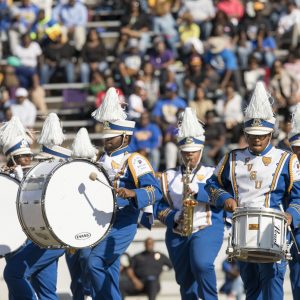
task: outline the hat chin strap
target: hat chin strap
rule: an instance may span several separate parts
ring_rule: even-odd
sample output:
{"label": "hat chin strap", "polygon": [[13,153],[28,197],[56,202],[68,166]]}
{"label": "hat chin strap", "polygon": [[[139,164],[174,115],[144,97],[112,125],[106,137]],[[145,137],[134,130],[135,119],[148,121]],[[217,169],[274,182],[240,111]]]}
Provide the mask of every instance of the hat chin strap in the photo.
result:
{"label": "hat chin strap", "polygon": [[112,151],[113,152],[117,151],[123,148],[125,140],[125,138],[126,134],[124,132],[122,135],[122,141],[121,145]]}

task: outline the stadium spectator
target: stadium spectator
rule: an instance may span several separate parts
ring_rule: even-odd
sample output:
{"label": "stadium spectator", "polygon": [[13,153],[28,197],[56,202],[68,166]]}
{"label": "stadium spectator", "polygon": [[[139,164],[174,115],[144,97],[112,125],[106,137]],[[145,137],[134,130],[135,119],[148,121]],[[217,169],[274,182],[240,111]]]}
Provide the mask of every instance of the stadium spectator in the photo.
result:
{"label": "stadium spectator", "polygon": [[142,113],[145,111],[144,102],[147,96],[145,89],[145,85],[143,81],[139,80],[137,80],[134,84],[134,88],[133,92],[128,98],[128,115],[129,119],[138,119],[140,118]]}
{"label": "stadium spectator", "polygon": [[47,38],[47,32],[49,32],[49,29],[57,24],[51,17],[50,15],[47,15],[44,9],[40,9],[38,13],[36,21],[33,24],[31,28],[30,33],[31,38],[37,41],[42,45],[46,42]]}
{"label": "stadium spectator", "polygon": [[205,118],[205,146],[203,150],[202,162],[209,165],[213,166],[217,165],[219,161],[225,154],[227,150],[226,145],[226,129],[223,124],[217,121],[217,115],[214,110],[206,111]]}
{"label": "stadium spectator", "polygon": [[66,28],[69,40],[74,40],[76,50],[81,50],[85,42],[86,38],[86,26],[88,19],[88,12],[86,7],[81,1],[73,0],[69,0],[64,4],[58,4],[57,8],[53,12],[53,16],[54,20],[62,25]]}
{"label": "stadium spectator", "polygon": [[296,96],[297,91],[298,93],[299,86],[299,82],[296,81],[293,76],[292,76],[284,69],[281,60],[276,60],[273,65],[271,72],[271,77],[270,84],[271,92],[275,99],[277,108],[279,109],[278,113],[281,113],[282,109],[295,105],[297,101]]}
{"label": "stadium spectator", "polygon": [[205,91],[203,87],[201,86],[197,86],[195,94],[195,98],[194,101],[190,101],[189,104],[189,106],[193,108],[196,112],[197,114],[197,118],[203,122],[204,122],[205,118],[206,112],[214,109],[214,103],[210,100],[205,98]]}
{"label": "stadium spectator", "polygon": [[209,44],[209,48],[208,52],[204,56],[205,62],[211,66],[221,77],[222,79],[219,84],[221,89],[225,87],[229,82],[232,76],[233,76],[236,81],[236,85],[240,88],[236,72],[238,69],[237,60],[235,55],[233,51],[229,49],[226,49],[226,40],[220,37],[212,37],[208,40]]}
{"label": "stadium spectator", "polygon": [[291,151],[290,142],[289,144],[288,135],[292,128],[292,123],[290,111],[286,110],[283,120],[280,123],[280,127],[281,131],[278,137],[278,142],[277,147],[284,150]]}
{"label": "stadium spectator", "polygon": [[238,21],[243,17],[244,13],[244,8],[243,3],[239,0],[219,0],[216,7],[219,11],[223,11],[230,19],[233,25],[236,26],[238,25]]}
{"label": "stadium spectator", "polygon": [[256,57],[254,56],[253,56],[249,58],[249,69],[244,71],[244,81],[246,89],[248,96],[254,90],[256,82],[260,80],[263,80],[266,74],[266,70],[260,66]]}
{"label": "stadium spectator", "polygon": [[187,0],[183,2],[183,6],[180,11],[180,15],[181,14],[187,11],[191,14],[195,22],[200,26],[201,30],[201,39],[205,40],[210,36],[212,28],[212,22],[211,22],[215,15],[215,8],[212,0]]}
{"label": "stadium spectator", "polygon": [[151,110],[157,101],[159,96],[160,90],[160,84],[158,76],[157,76],[152,64],[149,62],[145,62],[143,66],[142,71],[140,74],[139,79],[143,81],[145,85],[145,89],[147,96],[146,100],[145,101],[145,107],[149,110]]}
{"label": "stadium spectator", "polygon": [[135,0],[134,1],[130,1],[129,5],[128,10],[124,15],[121,20],[121,35],[125,35],[129,38],[134,38],[139,40],[139,50],[143,55],[150,46],[150,34],[149,34],[152,29],[152,24],[151,17],[147,14],[142,11],[141,5],[139,1]]}
{"label": "stadium spectator", "polygon": [[228,132],[232,134],[231,142],[237,143],[237,139],[242,131],[242,122],[244,117],[243,112],[242,106],[243,104],[241,95],[236,92],[230,84],[226,87],[224,96],[216,102],[216,111],[219,116],[221,120],[225,125]]}
{"label": "stadium spectator", "polygon": [[136,129],[134,132],[132,140],[130,145],[135,149],[133,150],[139,152],[148,158],[155,172],[157,172],[159,168],[160,162],[160,148],[162,144],[162,135],[160,130],[158,126],[154,123],[150,121],[150,116],[149,112],[145,111],[141,115],[137,123]]}
{"label": "stadium spectator", "polygon": [[20,59],[20,66],[16,67],[15,71],[18,78],[21,86],[27,89],[32,87],[36,88],[39,84],[39,80],[37,67],[39,62],[39,58],[42,56],[42,51],[38,43],[31,40],[29,33],[22,35],[21,39],[21,43],[17,45],[15,49],[13,49],[13,54]]}
{"label": "stadium spectator", "polygon": [[98,70],[103,73],[108,67],[107,58],[107,54],[104,43],[97,32],[94,28],[89,31],[87,36],[87,40],[82,50],[81,55],[83,61],[80,65],[81,82],[86,83],[90,83],[90,73]]}
{"label": "stadium spectator", "polygon": [[168,66],[174,63],[174,56],[172,52],[168,49],[167,50],[166,45],[162,37],[158,36],[154,39],[153,43],[154,45],[154,49],[151,49],[149,53],[150,61],[150,62],[156,70],[166,69]]}
{"label": "stadium spectator", "polygon": [[29,128],[33,128],[35,123],[36,117],[36,112],[37,114],[36,108],[32,102],[28,99],[28,91],[24,88],[18,88],[16,91],[16,100],[11,102],[11,107],[12,115],[18,117],[24,126],[24,127]]}
{"label": "stadium spectator", "polygon": [[276,44],[275,40],[267,31],[265,27],[261,27],[258,31],[256,40],[252,41],[253,51],[254,49],[254,53],[253,55],[257,57],[259,61],[259,62],[265,64],[268,68],[272,67],[273,63],[274,62],[276,58],[274,52],[276,48]]}
{"label": "stadium spectator", "polygon": [[187,72],[185,73],[184,82],[184,90],[186,97],[189,101],[193,100],[195,97],[195,93],[196,87],[204,83],[204,82],[207,78],[203,69],[201,57],[197,56],[192,56],[187,66]]}
{"label": "stadium spectator", "polygon": [[18,6],[14,4],[11,9],[11,13],[12,23],[10,27],[9,33],[10,49],[13,50],[17,46],[19,39],[20,35],[30,32],[31,28],[36,21],[38,14],[39,8],[29,0],[22,0],[20,5]]}
{"label": "stadium spectator", "polygon": [[7,2],[7,0],[0,0],[0,58],[1,58],[6,54],[7,50],[7,45],[6,45],[8,41],[8,34],[7,34],[11,25],[10,23],[11,17],[11,10]]}
{"label": "stadium spectator", "polygon": [[194,21],[192,14],[188,12],[186,12],[182,15],[181,19],[181,23],[178,30],[179,30],[180,41],[183,48],[187,46],[190,42],[191,39],[199,39],[200,37],[200,27]]}
{"label": "stadium spectator", "polygon": [[133,85],[133,80],[137,77],[142,64],[142,60],[139,49],[139,42],[138,40],[134,38],[128,40],[127,49],[123,54],[121,58],[121,60],[119,64],[119,70],[121,77],[121,81],[122,89],[124,90],[125,94],[129,94]]}
{"label": "stadium spectator", "polygon": [[153,28],[154,32],[158,35],[162,35],[165,39],[169,47],[172,49],[173,55],[177,56],[177,49],[176,44],[179,40],[177,29],[176,21],[172,14],[173,1],[163,0],[153,0],[149,2],[149,7],[151,10],[153,17]]}
{"label": "stadium spectator", "polygon": [[300,24],[300,10],[297,6],[293,0],[290,0],[286,2],[287,8],[287,13],[282,15],[279,20],[278,23],[278,27],[277,31],[279,38],[278,40],[281,41],[281,46],[286,46],[286,44],[290,44],[290,48],[296,48],[297,45],[299,40]]}
{"label": "stadium spectator", "polygon": [[157,124],[159,124],[163,131],[168,125],[172,124],[176,124],[177,120],[177,114],[180,109],[184,109],[187,106],[185,101],[177,95],[177,85],[174,83],[168,83],[165,87],[165,94],[164,98],[158,100],[152,112],[153,117]]}
{"label": "stadium spectator", "polygon": [[238,262],[234,259],[232,261],[228,261],[229,260],[224,260],[222,265],[222,269],[225,274],[225,282],[220,289],[220,292],[227,295],[227,299],[231,299],[242,300],[244,296],[244,290],[243,283],[241,279],[239,270],[239,266]]}
{"label": "stadium spectator", "polygon": [[68,83],[73,83],[75,80],[75,72],[74,65],[72,60],[75,55],[75,48],[68,43],[67,38],[61,33],[52,40],[49,43],[43,50],[43,62],[41,65],[41,80],[42,84],[50,83],[51,78],[53,81],[54,74],[57,78],[58,72],[63,72],[64,77],[65,76]]}
{"label": "stadium spectator", "polygon": [[160,290],[160,281],[159,277],[162,272],[164,267],[171,269],[172,267],[170,260],[166,256],[160,252],[154,250],[154,240],[151,238],[147,238],[145,241],[145,251],[139,253],[132,257],[130,267],[127,268],[127,275],[131,281],[128,285],[119,285],[123,295],[133,295],[146,294],[149,300],[155,300],[157,295]]}

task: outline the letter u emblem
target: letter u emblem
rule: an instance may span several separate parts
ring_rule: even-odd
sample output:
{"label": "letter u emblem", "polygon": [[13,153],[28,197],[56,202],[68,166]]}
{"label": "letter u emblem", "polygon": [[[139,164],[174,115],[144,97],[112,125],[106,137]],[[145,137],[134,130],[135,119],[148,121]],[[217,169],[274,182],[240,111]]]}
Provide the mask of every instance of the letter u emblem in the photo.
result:
{"label": "letter u emblem", "polygon": [[262,185],[262,180],[258,180],[260,181],[255,181],[255,187],[256,189],[260,189]]}

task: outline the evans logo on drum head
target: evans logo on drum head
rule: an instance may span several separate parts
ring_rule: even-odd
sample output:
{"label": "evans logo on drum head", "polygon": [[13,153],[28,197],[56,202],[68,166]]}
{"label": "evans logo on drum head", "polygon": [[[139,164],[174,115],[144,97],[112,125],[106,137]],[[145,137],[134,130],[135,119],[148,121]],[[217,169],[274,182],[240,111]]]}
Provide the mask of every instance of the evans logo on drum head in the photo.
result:
{"label": "evans logo on drum head", "polygon": [[91,237],[91,233],[85,232],[83,232],[78,234],[75,236],[76,241],[77,240],[85,240],[90,238]]}

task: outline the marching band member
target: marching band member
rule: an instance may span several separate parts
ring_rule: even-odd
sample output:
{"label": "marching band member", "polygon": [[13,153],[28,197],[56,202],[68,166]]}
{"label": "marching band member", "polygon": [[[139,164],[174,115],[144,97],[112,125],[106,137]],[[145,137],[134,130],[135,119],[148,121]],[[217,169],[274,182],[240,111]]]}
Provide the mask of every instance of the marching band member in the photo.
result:
{"label": "marching band member", "polygon": [[217,289],[216,276],[214,266],[215,259],[222,245],[224,229],[223,213],[222,209],[211,208],[208,204],[209,199],[204,187],[208,178],[212,175],[214,168],[205,166],[201,162],[201,158],[205,139],[204,130],[197,119],[194,111],[190,108],[186,108],[184,113],[182,122],[177,135],[178,145],[182,159],[182,164],[175,169],[169,169],[161,175],[162,188],[164,197],[165,198],[155,203],[155,214],[159,220],[167,226],[166,237],[166,243],[169,255],[175,270],[176,280],[180,287],[181,299],[185,300],[208,299],[217,299]]}
{"label": "marching band member", "polygon": [[[125,251],[134,238],[139,220],[139,216],[141,211],[141,223],[149,226],[151,222],[151,216],[152,206],[156,200],[161,199],[161,192],[157,180],[155,179],[153,170],[146,158],[137,153],[130,153],[129,144],[135,126],[135,122],[126,120],[126,115],[121,107],[116,89],[111,87],[107,92],[102,104],[92,115],[97,121],[103,124],[102,138],[104,139],[104,147],[105,153],[100,159],[100,163],[107,172],[117,195],[117,210],[115,220],[110,232],[98,245],[93,248],[88,261],[88,270],[91,276],[92,283],[95,294],[93,299],[100,300],[117,300],[121,299],[119,283],[120,257]],[[101,195],[99,195],[99,201],[101,201]],[[145,212],[142,214],[143,208]]]}
{"label": "marching band member", "polygon": [[[64,250],[60,249],[51,250],[43,249],[28,240],[24,246],[8,258],[6,266],[4,270],[4,278],[7,284],[10,294],[14,300],[58,300],[56,293],[57,270],[58,258],[64,254]],[[71,151],[60,146],[64,139],[64,137],[57,114],[50,113],[44,123],[41,135],[38,141],[42,146],[42,151],[40,154],[40,159],[50,158],[59,159],[71,157]]]}
{"label": "marching band member", "polygon": [[26,170],[28,170],[30,165],[31,165],[33,154],[31,150],[30,145],[33,141],[26,131],[18,117],[14,116],[11,120],[3,125],[0,129],[0,143],[3,148],[3,152],[7,159],[7,165],[1,171],[8,173],[13,177],[21,181]]}
{"label": "marching band member", "polygon": [[[84,300],[86,296],[91,296],[91,284],[89,276],[86,271],[86,269],[88,258],[91,252],[91,248],[85,248],[74,251],[66,251],[66,260],[69,270],[71,278],[71,284],[70,288],[73,296],[73,300]],[[97,153],[97,149],[93,146],[89,137],[88,132],[86,128],[81,128],[78,132],[76,136],[72,145],[72,158],[81,158],[89,160],[95,162]]]}
{"label": "marching band member", "polygon": [[[295,229],[299,226],[300,216],[300,173],[298,168],[299,162],[296,156],[272,146],[271,139],[274,128],[275,120],[268,95],[262,82],[258,82],[256,86],[250,102],[245,112],[244,131],[249,146],[244,149],[233,150],[222,159],[205,187],[210,197],[213,206],[222,207],[231,213],[238,207],[268,207],[279,210],[281,204],[285,207],[288,223],[292,223]],[[254,263],[240,262],[241,276],[245,287],[247,300],[257,299],[276,300],[283,299],[283,283],[286,266],[286,261],[274,263]],[[283,200],[288,196],[288,201]]]}
{"label": "marching band member", "polygon": [[[291,249],[292,259],[289,263],[290,271],[290,278],[292,289],[293,296],[294,300],[300,299],[300,255],[297,250],[300,248],[300,227],[293,227],[293,232],[298,248],[294,244]],[[289,135],[289,142],[293,152],[297,155],[299,161],[300,159],[300,104],[298,104],[295,111],[293,116],[292,129]],[[300,205],[296,208],[300,211]]]}

